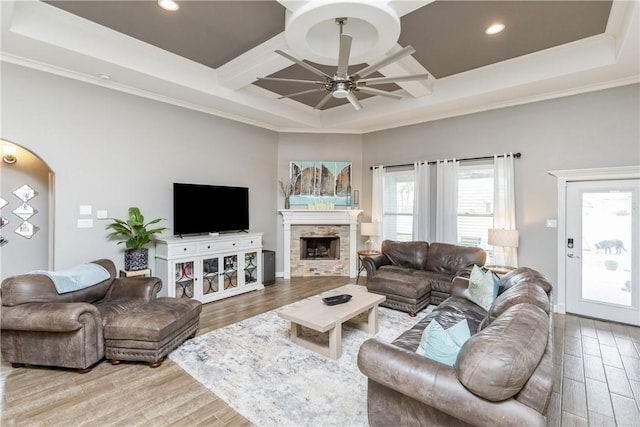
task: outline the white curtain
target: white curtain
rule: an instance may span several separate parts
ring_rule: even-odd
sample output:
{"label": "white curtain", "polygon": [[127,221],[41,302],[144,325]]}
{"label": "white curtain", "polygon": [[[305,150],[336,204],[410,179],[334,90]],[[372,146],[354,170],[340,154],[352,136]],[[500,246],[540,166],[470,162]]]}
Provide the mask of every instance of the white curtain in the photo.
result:
{"label": "white curtain", "polygon": [[[384,179],[384,166],[374,166],[372,176],[372,189],[371,222],[381,224],[381,228],[383,229],[382,225],[383,219],[383,207]],[[379,236],[380,240],[384,238],[384,236]]]}
{"label": "white curtain", "polygon": [[430,241],[429,230],[430,188],[429,170],[429,166],[428,162],[414,162],[414,169],[415,173],[414,192],[413,217],[413,241]]}
{"label": "white curtain", "polygon": [[[506,153],[501,156],[494,154],[494,228],[499,229],[512,230],[516,230],[515,201],[514,170],[514,157],[512,153]],[[494,247],[495,264],[504,265],[518,267],[517,248],[498,247]]]}
{"label": "white curtain", "polygon": [[436,230],[435,241],[440,242],[457,244],[457,209],[458,187],[458,179],[459,161],[454,160],[443,160],[437,162],[437,185],[436,224]]}

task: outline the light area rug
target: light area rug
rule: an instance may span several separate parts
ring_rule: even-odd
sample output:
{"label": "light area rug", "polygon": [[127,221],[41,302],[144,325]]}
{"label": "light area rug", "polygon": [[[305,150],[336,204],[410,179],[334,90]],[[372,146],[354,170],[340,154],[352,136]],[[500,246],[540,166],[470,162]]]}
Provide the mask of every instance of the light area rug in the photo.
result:
{"label": "light area rug", "polygon": [[[343,328],[342,356],[336,361],[293,343],[289,339],[290,322],[277,316],[279,308],[211,332],[187,341],[168,356],[188,373],[258,427],[337,426],[344,427],[367,426],[367,379],[357,368],[357,353],[362,343],[372,336],[365,332],[345,324]],[[389,343],[432,311],[430,306],[415,317],[410,317],[407,313],[379,307],[379,332],[375,337]],[[328,340],[323,333],[317,337]]]}

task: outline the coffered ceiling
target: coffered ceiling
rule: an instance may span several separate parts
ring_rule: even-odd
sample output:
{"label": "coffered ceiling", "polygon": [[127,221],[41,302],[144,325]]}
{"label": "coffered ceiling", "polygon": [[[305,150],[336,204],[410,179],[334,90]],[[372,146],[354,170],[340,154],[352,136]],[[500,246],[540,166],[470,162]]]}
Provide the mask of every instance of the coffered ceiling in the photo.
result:
{"label": "coffered ceiling", "polygon": [[[2,0],[2,60],[280,131],[341,132],[361,133],[626,84],[640,81],[638,1],[431,1],[421,0],[357,1],[215,1],[177,0],[180,7],[175,13],[161,9],[155,1],[25,1]],[[427,73],[428,79],[375,86],[403,96],[398,100],[355,92],[363,110],[356,111],[346,99],[333,98],[320,109],[313,109],[327,92],[319,92],[288,98],[278,98],[315,87],[309,84],[256,80],[260,77],[273,77],[318,80],[315,74],[275,52],[280,50],[305,61],[331,76],[336,72],[340,29],[333,20],[347,16],[344,32],[354,37],[349,72],[353,73],[410,44],[416,53],[379,69],[377,76],[398,76]],[[496,35],[485,35],[485,29],[496,21],[505,24],[505,30]]]}

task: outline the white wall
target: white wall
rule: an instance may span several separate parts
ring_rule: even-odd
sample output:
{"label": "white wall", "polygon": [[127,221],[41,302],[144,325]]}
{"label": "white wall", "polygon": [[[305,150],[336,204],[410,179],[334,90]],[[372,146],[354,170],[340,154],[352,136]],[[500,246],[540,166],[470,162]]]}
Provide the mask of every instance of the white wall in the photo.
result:
{"label": "white wall", "polygon": [[556,229],[546,228],[546,219],[555,219],[557,215],[557,200],[556,179],[547,172],[551,170],[634,165],[640,164],[640,85],[631,85],[617,88],[420,124],[364,135],[363,148],[364,171],[363,180],[364,194],[363,205],[366,213],[370,212],[371,177],[370,166],[410,163],[414,161],[472,157],[508,152],[522,152],[522,158],[516,161],[516,198],[517,222],[520,233],[519,263],[540,270],[556,283],[557,262],[556,257]]}
{"label": "white wall", "polygon": [[[162,224],[172,228],[172,182],[178,182],[246,186],[250,188],[250,218],[252,231],[263,231],[265,247],[276,247],[276,189],[278,166],[276,133],[236,122],[2,62],[2,127],[0,137],[21,145],[43,159],[55,174],[55,268],[60,269],[98,258],[112,258],[120,268],[123,263],[123,247],[106,239],[105,222],[94,218],[96,209],[107,209],[109,216],[124,218],[129,206],[138,206],[147,219],[167,218]],[[95,227],[86,229],[76,228],[80,205],[92,205]],[[233,209],[222,201],[194,201],[201,209]],[[153,268],[154,249],[150,246],[150,263]]]}

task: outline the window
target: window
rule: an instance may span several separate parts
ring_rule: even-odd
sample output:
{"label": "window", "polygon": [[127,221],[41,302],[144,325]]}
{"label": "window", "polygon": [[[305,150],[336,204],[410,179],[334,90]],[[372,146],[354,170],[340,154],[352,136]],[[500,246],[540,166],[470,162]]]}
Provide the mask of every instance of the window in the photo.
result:
{"label": "window", "polygon": [[384,177],[383,216],[383,234],[382,239],[402,241],[411,241],[413,230],[413,212],[414,190],[414,171],[403,171],[401,172],[386,172]]}
{"label": "window", "polygon": [[[467,246],[474,246],[482,248],[487,252],[487,263],[493,262],[493,247],[488,244],[487,239],[488,229],[493,228],[493,208],[494,174],[493,164],[477,165],[461,165],[459,169],[458,188],[458,206],[457,221],[458,243]],[[384,176],[383,213],[383,231],[382,240],[412,241],[413,228],[414,177],[414,170],[409,171],[386,172]]]}
{"label": "window", "polygon": [[458,243],[467,246],[475,246],[483,248],[488,253],[488,263],[493,257],[493,247],[488,245],[487,240],[488,229],[493,227],[493,208],[494,174],[493,165],[479,165],[467,166],[461,165],[459,169],[458,192],[458,208],[457,221]]}

